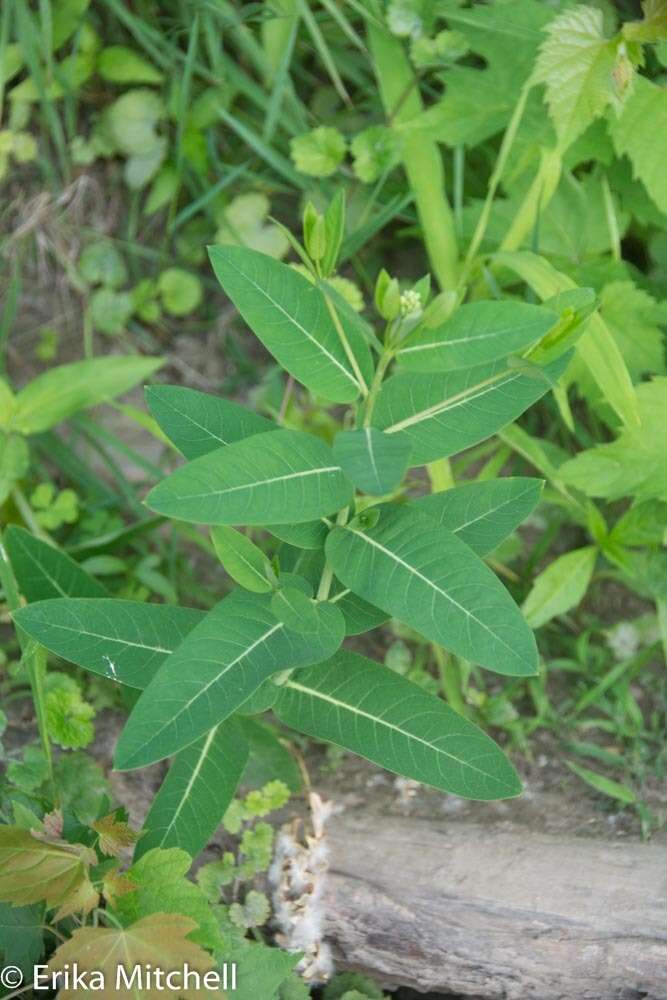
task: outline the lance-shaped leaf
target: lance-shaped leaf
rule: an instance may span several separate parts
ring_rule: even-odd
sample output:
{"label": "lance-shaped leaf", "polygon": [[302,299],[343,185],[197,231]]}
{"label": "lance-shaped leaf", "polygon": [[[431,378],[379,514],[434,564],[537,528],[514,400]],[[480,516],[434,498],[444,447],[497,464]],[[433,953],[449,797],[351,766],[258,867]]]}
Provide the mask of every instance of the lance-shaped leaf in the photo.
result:
{"label": "lance-shaped leaf", "polygon": [[545,624],[557,615],[563,614],[577,606],[584,597],[593,574],[598,552],[597,547],[593,545],[573,550],[559,557],[537,576],[523,606],[523,612],[533,628],[537,628]]}
{"label": "lance-shaped leaf", "polygon": [[387,668],[366,658],[345,650],[339,652],[328,664],[295,672],[282,687],[274,710],[281,720],[296,729],[345,748],[397,773],[463,797],[484,800],[501,799],[519,794],[521,786],[515,770],[497,745],[472,723],[456,713],[443,702]]}
{"label": "lance-shaped leaf", "polygon": [[211,538],[217,555],[225,569],[232,579],[247,590],[259,593],[266,593],[272,590],[272,583],[268,575],[270,566],[267,556],[247,536],[233,528],[221,525],[212,529]]}
{"label": "lance-shaped leaf", "polygon": [[200,457],[180,468],[150,491],[145,503],[154,511],[172,517],[197,523],[262,525],[310,521],[346,505],[351,499],[353,491],[326,443],[312,435],[297,431],[281,430],[251,437]]}
{"label": "lance-shaped leaf", "polygon": [[326,546],[327,557],[339,579],[359,595],[416,630],[424,636],[463,657],[501,674],[523,676],[537,673],[537,652],[534,637],[508,592],[493,573],[459,538],[435,524],[426,516],[408,508],[386,509],[374,526],[363,531],[353,526],[335,528],[329,536]]}
{"label": "lance-shaped leaf", "polygon": [[147,405],[161,429],[187,459],[193,459],[219,448],[254,435],[279,428],[272,422],[238,404],[207,393],[179,386],[148,386],[145,392]]}
{"label": "lance-shaped leaf", "polygon": [[205,613],[195,609],[115,599],[57,598],[38,602],[16,611],[13,617],[20,627],[43,646],[65,659],[95,673],[132,687],[143,688],[150,682],[161,663],[176,649],[191,630],[203,620]]}
{"label": "lance-shaped leaf", "polygon": [[191,745],[177,753],[144,821],[144,832],[135,850],[135,860],[153,848],[179,847],[195,858],[204,848],[220,823],[233,797],[248,760],[249,746],[238,720],[228,719]]}
{"label": "lance-shaped leaf", "polygon": [[542,396],[565,369],[571,356],[565,355],[544,368],[544,378],[507,369],[503,361],[465,371],[431,375],[421,374],[397,374],[388,380],[379,393],[372,422],[388,434],[400,434],[412,443],[412,464],[419,465],[457,453],[487,438],[515,419]]}
{"label": "lance-shaped leaf", "polygon": [[381,495],[389,493],[399,485],[408,466],[411,452],[411,444],[407,439],[399,435],[389,436],[370,426],[358,429],[339,433],[334,440],[333,449],[334,456],[345,474],[357,488],[372,495]]}
{"label": "lance-shaped leaf", "polygon": [[92,359],[52,368],[32,381],[18,393],[10,427],[23,434],[33,434],[47,430],[80,410],[97,404],[123,393],[146,378],[162,364],[162,359],[137,356],[114,356]]}
{"label": "lance-shaped leaf", "polygon": [[212,609],[166,662],[136,703],[122,734],[116,750],[116,766],[122,769],[137,768],[179,751],[235,712],[270,675],[281,670],[318,662],[331,656],[343,639],[340,615],[335,608],[322,604],[319,633],[304,636],[286,629],[271,612],[269,596],[235,591]]}
{"label": "lance-shaped leaf", "polygon": [[417,331],[397,353],[397,359],[403,369],[416,372],[448,371],[478,366],[504,358],[523,350],[546,334],[558,322],[558,314],[544,307],[510,300],[474,302],[460,307],[448,321],[434,329]]}
{"label": "lance-shaped leaf", "polygon": [[456,535],[480,556],[486,555],[498,546],[528,515],[534,508],[539,500],[543,485],[543,480],[524,477],[508,477],[495,480],[470,483],[451,489],[421,497],[411,503],[412,508],[429,516],[439,525]]}
{"label": "lance-shaped leaf", "polygon": [[107,590],[67,554],[55,546],[34,536],[20,526],[10,525],[5,534],[5,546],[20,589],[28,601],[32,602],[61,597],[81,597],[102,598],[107,596]]}
{"label": "lance-shaped leaf", "polygon": [[[343,338],[335,325],[322,290],[289,266],[248,248],[228,245],[209,247],[209,254],[214,271],[223,288],[249,326],[284,369],[314,392],[334,402],[352,402],[369,386],[372,375],[372,361],[369,349],[355,324],[347,324],[344,315],[338,316],[343,328]],[[351,364],[350,352],[355,360]]]}

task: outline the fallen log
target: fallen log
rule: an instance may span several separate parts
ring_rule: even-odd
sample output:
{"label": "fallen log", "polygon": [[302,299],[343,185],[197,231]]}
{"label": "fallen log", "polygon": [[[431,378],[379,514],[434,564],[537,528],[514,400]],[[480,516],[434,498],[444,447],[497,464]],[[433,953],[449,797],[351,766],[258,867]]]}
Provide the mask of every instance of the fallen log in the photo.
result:
{"label": "fallen log", "polygon": [[667,1000],[667,854],[662,847],[646,843],[558,836],[472,823],[371,816],[362,811],[334,817],[327,830],[332,857],[326,893],[327,935],[339,967],[364,972],[386,986],[407,985],[420,992],[449,992],[489,1000]]}

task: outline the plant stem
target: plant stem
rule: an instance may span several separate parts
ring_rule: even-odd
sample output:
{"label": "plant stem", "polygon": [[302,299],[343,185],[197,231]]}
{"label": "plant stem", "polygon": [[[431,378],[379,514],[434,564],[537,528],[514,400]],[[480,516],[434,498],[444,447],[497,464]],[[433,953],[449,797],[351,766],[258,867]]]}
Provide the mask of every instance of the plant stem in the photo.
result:
{"label": "plant stem", "polygon": [[456,659],[448,654],[439,646],[432,644],[433,653],[438,667],[442,688],[446,700],[452,709],[465,717],[468,713],[461,691],[460,675]]}
{"label": "plant stem", "polygon": [[[321,576],[316,597],[316,601],[325,601],[328,599],[331,586],[333,579],[333,570],[328,561],[326,561]],[[336,521],[336,526],[342,526],[346,524],[349,512],[349,508],[345,506],[338,514]]]}
{"label": "plant stem", "polygon": [[394,353],[393,349],[387,348],[380,357],[367,398],[363,418],[363,427],[369,427],[376,400],[388,367],[394,357]]}
{"label": "plant stem", "polygon": [[[417,210],[432,270],[441,288],[446,289],[456,287],[458,274],[458,245],[453,214],[445,193],[444,165],[439,147],[424,131],[401,130],[403,164],[411,187],[414,192]],[[367,30],[370,50],[386,116],[394,127],[410,123],[422,113],[423,106],[412,68],[406,56],[401,42],[375,23],[369,20]]]}
{"label": "plant stem", "polygon": [[323,293],[328,310],[353,371],[361,393],[364,397],[368,395],[368,388],[360,369],[356,358],[343,328],[336,309],[325,289],[323,289]]}

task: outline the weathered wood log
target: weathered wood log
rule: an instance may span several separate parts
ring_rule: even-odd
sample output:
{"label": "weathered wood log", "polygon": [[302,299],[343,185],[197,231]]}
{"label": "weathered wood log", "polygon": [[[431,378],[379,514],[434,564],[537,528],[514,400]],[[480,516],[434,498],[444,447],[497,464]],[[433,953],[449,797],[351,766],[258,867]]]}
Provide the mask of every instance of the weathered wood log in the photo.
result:
{"label": "weathered wood log", "polygon": [[449,992],[490,1000],[663,1000],[667,997],[667,854],[663,847],[635,842],[566,837],[472,823],[369,816],[363,810],[334,818],[327,829],[332,855],[326,898],[328,937],[340,967],[367,973],[386,986],[409,985],[419,991]]}

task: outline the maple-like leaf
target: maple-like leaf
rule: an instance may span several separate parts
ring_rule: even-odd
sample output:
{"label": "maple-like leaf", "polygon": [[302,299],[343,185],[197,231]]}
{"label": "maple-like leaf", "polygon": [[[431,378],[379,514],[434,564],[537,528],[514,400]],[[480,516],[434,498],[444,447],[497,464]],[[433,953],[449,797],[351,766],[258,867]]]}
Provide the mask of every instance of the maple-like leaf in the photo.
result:
{"label": "maple-like leaf", "polygon": [[621,114],[612,124],[611,133],[617,155],[627,155],[632,165],[633,175],[641,180],[652,199],[662,212],[667,212],[667,172],[665,168],[664,141],[659,138],[665,135],[667,128],[667,89],[642,76],[637,76],[632,92],[625,103]]}
{"label": "maple-like leaf", "polygon": [[82,845],[36,838],[26,830],[11,826],[1,826],[0,831],[0,901],[22,906],[43,900],[49,908],[58,907],[54,919],[59,920],[75,912],[89,912],[96,904],[99,897],[90,880],[88,868],[98,860],[93,851]]}
{"label": "maple-like leaf", "polygon": [[[194,1000],[213,995],[211,990],[191,988],[167,989],[163,983],[162,988],[146,978],[148,966],[165,974],[182,971],[186,965],[202,976],[214,967],[213,959],[198,945],[187,938],[196,925],[191,919],[175,914],[161,913],[146,917],[126,928],[104,927],[86,927],[75,930],[71,938],[59,947],[50,960],[48,967],[51,973],[76,964],[79,974],[99,972],[103,978],[104,987],[95,993],[102,1000],[139,1000],[164,1000],[165,996],[177,996]],[[137,968],[143,973],[142,988],[127,985],[128,979]],[[59,1000],[68,1000],[78,995],[76,989],[61,988],[58,993]]]}
{"label": "maple-like leaf", "polygon": [[547,30],[547,38],[541,47],[535,69],[533,80],[545,84],[547,104],[558,136],[560,150],[566,150],[590,124],[604,112],[613,95],[613,75],[617,54],[617,46],[604,36],[602,11],[596,8],[580,5],[566,10],[552,21]]}
{"label": "maple-like leaf", "polygon": [[120,856],[125,848],[131,847],[137,841],[139,834],[130,828],[127,823],[117,820],[114,813],[110,813],[91,824],[93,829],[99,834],[99,848],[104,854],[112,856]]}

